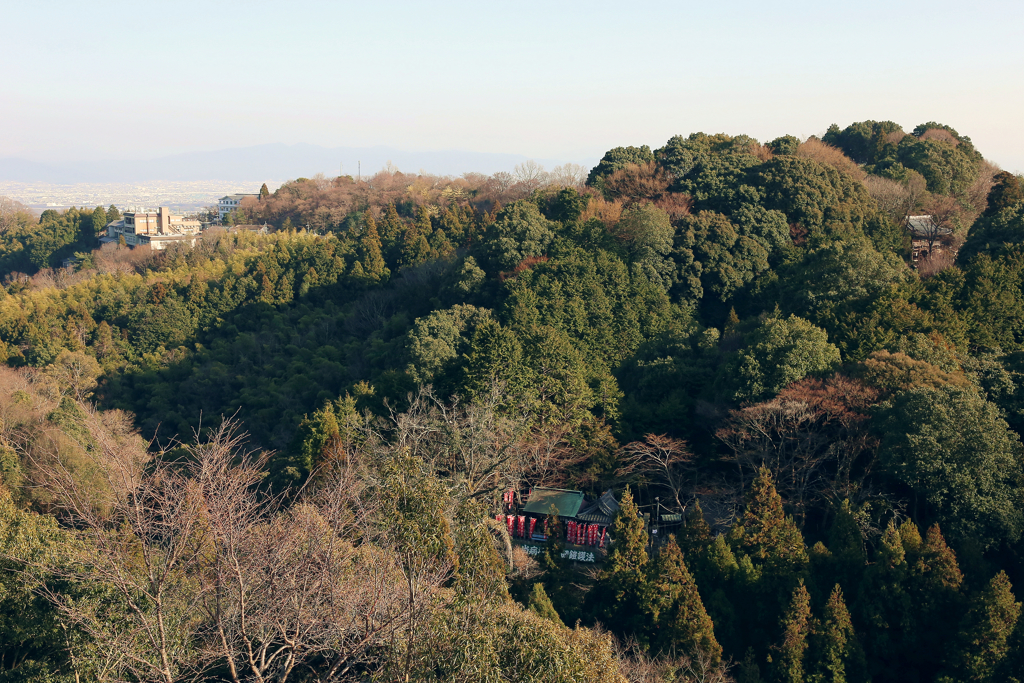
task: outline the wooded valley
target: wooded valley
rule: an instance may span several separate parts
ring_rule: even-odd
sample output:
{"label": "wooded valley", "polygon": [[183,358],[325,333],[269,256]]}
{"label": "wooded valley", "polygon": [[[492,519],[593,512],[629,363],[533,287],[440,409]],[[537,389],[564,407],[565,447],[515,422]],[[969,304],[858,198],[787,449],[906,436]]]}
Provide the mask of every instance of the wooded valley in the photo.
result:
{"label": "wooded valley", "polygon": [[[386,169],[369,178],[300,178],[248,200],[196,245],[151,252],[98,242],[116,207],[32,213],[7,199],[0,206],[0,682],[127,681],[494,681],[983,682],[1024,681],[1024,632],[1019,595],[1024,582],[1024,180],[989,163],[964,134],[933,121],[907,131],[892,121],[862,121],[807,140],[702,134],[672,137],[662,148],[615,147],[591,170],[523,164],[513,173],[438,177]],[[591,502],[609,490],[619,505],[598,563],[571,561],[566,521],[551,509],[542,552],[526,553],[503,517],[539,487],[579,491]]]}

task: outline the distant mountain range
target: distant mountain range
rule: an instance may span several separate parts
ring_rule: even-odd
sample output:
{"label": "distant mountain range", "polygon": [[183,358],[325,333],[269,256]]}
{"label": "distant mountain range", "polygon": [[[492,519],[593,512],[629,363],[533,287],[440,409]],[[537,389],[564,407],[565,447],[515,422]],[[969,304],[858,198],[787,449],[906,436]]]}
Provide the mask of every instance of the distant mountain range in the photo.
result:
{"label": "distant mountain range", "polygon": [[[511,170],[529,157],[512,154],[484,153],[451,150],[430,152],[407,152],[383,146],[360,148],[343,147],[331,148],[308,144],[289,145],[277,143],[212,151],[185,153],[151,159],[62,163],[41,163],[18,158],[0,158],[0,180],[59,184],[164,181],[198,181],[209,180],[260,181],[268,179],[307,177],[320,173],[333,177],[342,172],[355,177],[361,167],[363,176],[373,175],[390,161],[402,172],[414,173],[421,170],[438,175],[460,175],[466,172],[492,173]],[[547,159],[535,159],[548,170],[563,162]],[[583,159],[576,162],[592,166],[597,160]]]}

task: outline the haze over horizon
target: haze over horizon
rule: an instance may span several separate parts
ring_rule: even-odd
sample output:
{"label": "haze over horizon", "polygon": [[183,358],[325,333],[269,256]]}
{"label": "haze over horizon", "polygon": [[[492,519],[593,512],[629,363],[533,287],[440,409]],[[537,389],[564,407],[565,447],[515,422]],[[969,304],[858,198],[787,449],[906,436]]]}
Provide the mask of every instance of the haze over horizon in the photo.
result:
{"label": "haze over horizon", "polygon": [[[368,177],[389,166],[407,173],[425,172],[446,176],[459,176],[468,172],[491,174],[501,171],[513,171],[516,165],[528,160],[527,156],[511,154],[492,154],[451,150],[432,152],[411,152],[383,146],[365,147],[327,147],[302,143],[290,145],[274,143],[268,144],[175,154],[157,158],[122,160],[90,160],[75,162],[42,163],[18,158],[0,158],[0,181],[61,184],[207,180],[258,181],[292,179],[322,174],[332,177],[340,174]],[[549,169],[564,163],[581,163],[588,168],[598,161],[597,156],[577,162],[547,159],[532,159]]]}
{"label": "haze over horizon", "polygon": [[438,7],[406,2],[324,4],[302,0],[286,6],[259,0],[244,5],[179,2],[131,3],[110,0],[87,4],[58,1],[20,4],[6,9],[9,32],[0,53],[7,68],[1,117],[0,157],[53,166],[155,158],[272,144],[357,148],[382,146],[417,154],[446,151],[587,163],[620,144],[661,146],[671,135],[696,132],[748,134],[765,141],[786,133],[803,137],[864,119],[895,120],[907,130],[934,119],[970,136],[984,156],[1010,171],[1024,171],[1024,140],[1017,125],[1024,114],[1024,52],[1018,48],[1024,9],[1009,0],[979,0],[965,10],[962,2],[869,2],[851,8],[794,0],[768,4],[734,0],[714,4],[654,2],[625,11],[611,2],[525,3],[499,8],[461,1]]}

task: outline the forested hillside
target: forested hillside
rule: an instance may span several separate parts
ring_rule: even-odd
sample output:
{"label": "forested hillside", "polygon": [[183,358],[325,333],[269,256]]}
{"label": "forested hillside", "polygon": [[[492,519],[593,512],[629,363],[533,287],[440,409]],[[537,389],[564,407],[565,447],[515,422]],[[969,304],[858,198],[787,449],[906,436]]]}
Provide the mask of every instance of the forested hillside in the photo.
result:
{"label": "forested hillside", "polygon": [[[8,201],[0,209],[0,468],[0,681],[354,680],[867,682],[1024,680],[1024,625],[1016,596],[1024,582],[1024,187],[1022,178],[1000,170],[955,129],[931,121],[906,132],[895,122],[863,121],[807,139],[695,134],[672,137],[662,148],[616,146],[589,173],[524,164],[513,174],[445,178],[384,171],[369,179],[304,177],[250,199],[195,247],[145,253],[94,241],[116,208],[31,214]],[[606,560],[586,570],[564,558],[558,541],[533,558],[512,543],[499,515],[507,492],[525,499],[538,486],[614,494],[620,503]],[[933,223],[926,251],[912,246],[907,217],[927,215]],[[271,234],[232,228],[268,224]],[[76,268],[58,267],[77,252]]]}

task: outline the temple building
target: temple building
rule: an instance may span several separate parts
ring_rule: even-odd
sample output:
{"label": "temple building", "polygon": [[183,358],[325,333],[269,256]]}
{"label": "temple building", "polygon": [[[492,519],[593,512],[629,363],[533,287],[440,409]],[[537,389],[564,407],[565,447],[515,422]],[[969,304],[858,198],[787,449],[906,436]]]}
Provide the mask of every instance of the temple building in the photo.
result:
{"label": "temple building", "polygon": [[611,543],[609,529],[620,505],[610,490],[594,501],[587,501],[582,491],[538,487],[531,490],[524,504],[519,507],[516,503],[517,493],[511,490],[505,494],[505,514],[497,515],[497,521],[505,523],[513,541],[531,555],[540,555],[550,539],[551,531],[548,527],[548,516],[553,512],[557,513],[560,528],[560,538],[565,544],[562,554],[566,559],[578,562],[591,563],[601,561],[606,555]]}

